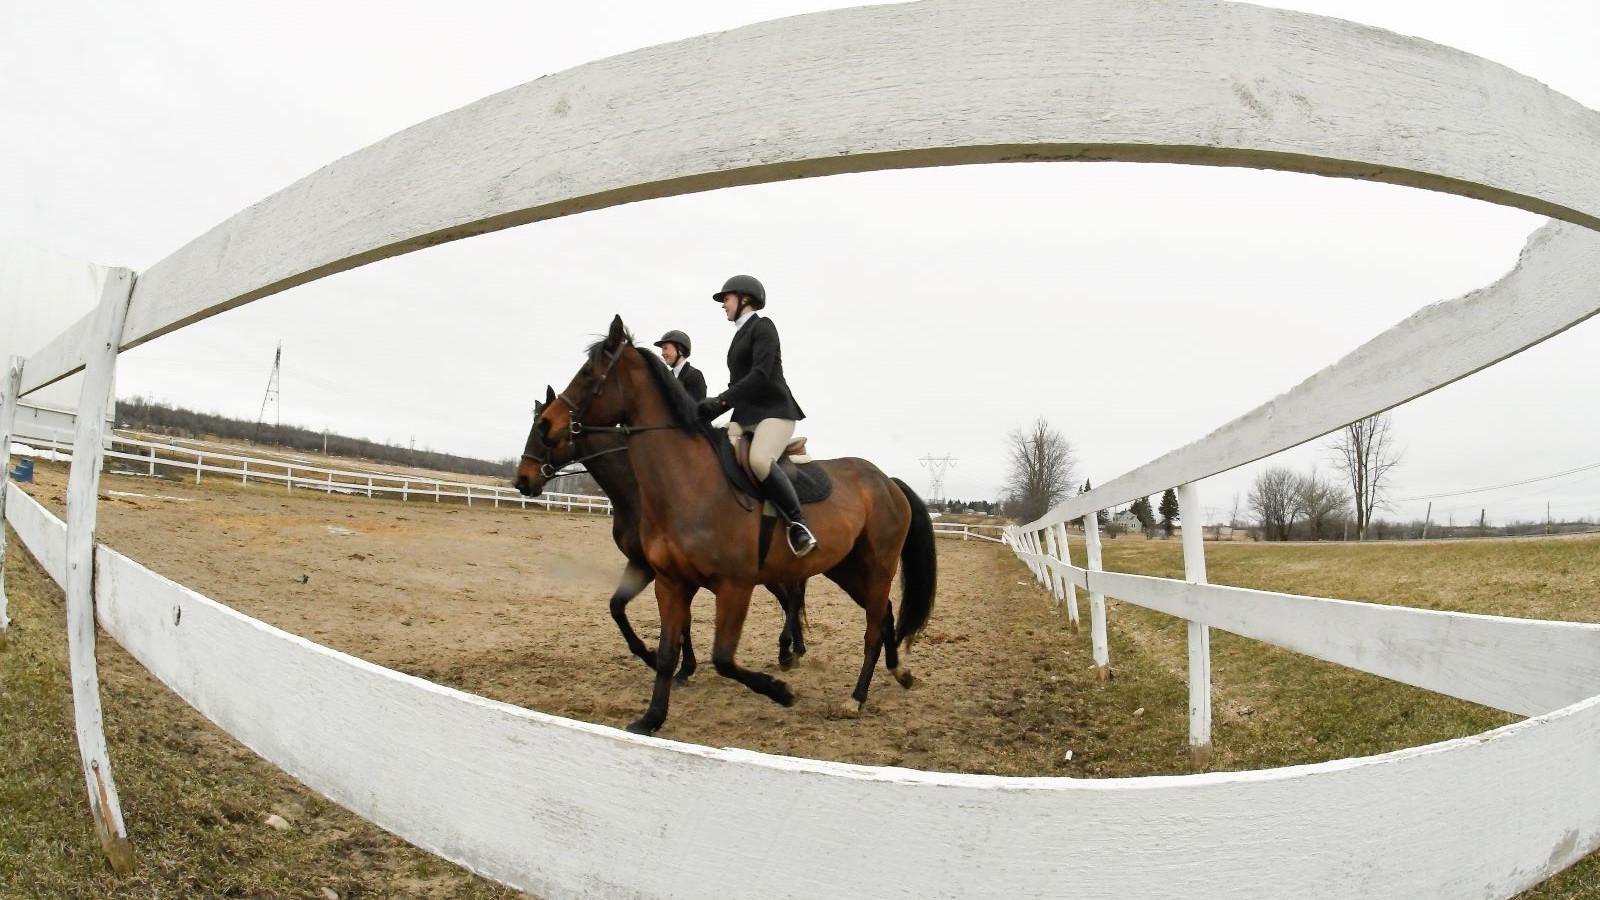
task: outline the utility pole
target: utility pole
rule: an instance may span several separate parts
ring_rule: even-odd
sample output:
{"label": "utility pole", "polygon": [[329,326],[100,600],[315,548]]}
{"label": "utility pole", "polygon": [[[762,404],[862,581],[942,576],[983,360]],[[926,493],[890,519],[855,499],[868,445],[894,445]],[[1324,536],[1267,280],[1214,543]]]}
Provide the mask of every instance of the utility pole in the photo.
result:
{"label": "utility pole", "polygon": [[1422,530],[1421,538],[1425,540],[1427,536],[1427,533],[1431,516],[1431,510],[1432,502],[1429,501]]}
{"label": "utility pole", "polygon": [[266,409],[269,404],[273,406],[275,418],[275,429],[281,427],[280,377],[281,361],[281,340],[275,352],[274,359],[266,390],[255,428],[253,440],[259,441],[261,428],[264,422]]}
{"label": "utility pole", "polygon": [[1480,508],[1480,523],[1479,527],[1480,531],[1480,537],[1485,536],[1486,508]]}
{"label": "utility pole", "polygon": [[323,434],[323,442],[322,451],[325,457],[328,452],[328,428],[325,426]]}
{"label": "utility pole", "polygon": [[1546,535],[1551,534],[1551,517],[1550,502],[1547,500],[1547,512]]}
{"label": "utility pole", "polygon": [[928,499],[930,503],[944,501],[944,477],[947,470],[954,467],[959,460],[948,455],[941,457],[934,457],[930,454],[918,461],[926,468],[930,469],[930,495]]}

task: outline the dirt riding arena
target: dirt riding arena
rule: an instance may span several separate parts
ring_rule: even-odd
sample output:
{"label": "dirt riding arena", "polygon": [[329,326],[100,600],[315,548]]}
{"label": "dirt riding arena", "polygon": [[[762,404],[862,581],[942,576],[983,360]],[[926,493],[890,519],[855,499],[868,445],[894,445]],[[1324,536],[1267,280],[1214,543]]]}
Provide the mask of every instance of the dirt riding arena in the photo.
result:
{"label": "dirt riding arena", "polygon": [[[606,608],[624,561],[610,541],[610,520],[602,516],[370,500],[207,482],[199,487],[166,480],[107,475],[101,485],[100,539],[156,571],[266,622],[384,666],[536,710],[621,727],[639,715],[648,700],[651,673],[624,648]],[[812,581],[808,598],[810,653],[785,677],[799,697],[787,710],[716,674],[708,662],[714,604],[706,592],[696,599],[693,641],[703,666],[688,686],[675,690],[664,738],[829,759],[930,769],[1022,774],[1067,772],[1064,749],[1076,746],[1080,773],[1087,736],[1073,734],[1082,719],[1061,715],[1069,682],[1089,686],[1087,650],[1046,636],[1065,629],[1008,549],[987,542],[940,539],[940,589],[932,623],[909,657],[920,684],[906,692],[880,668],[865,715],[847,719],[836,711],[851,689],[861,660],[863,614],[845,594],[823,578]],[[778,674],[776,647],[781,615],[771,595],[758,590],[739,652],[744,664]],[[64,505],[65,467],[41,466],[33,494],[59,513]],[[654,643],[658,616],[648,588],[629,609],[646,643]]]}

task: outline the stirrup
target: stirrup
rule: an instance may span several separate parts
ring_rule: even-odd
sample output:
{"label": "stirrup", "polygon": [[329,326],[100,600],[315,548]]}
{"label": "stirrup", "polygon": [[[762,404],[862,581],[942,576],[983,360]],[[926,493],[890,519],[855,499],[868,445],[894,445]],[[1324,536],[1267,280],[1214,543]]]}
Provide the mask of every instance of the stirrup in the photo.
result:
{"label": "stirrup", "polygon": [[[802,557],[816,548],[817,544],[815,536],[803,522],[790,522],[786,528],[786,539],[792,552],[797,557]],[[806,541],[803,548],[795,546],[793,529],[798,528],[804,533]]]}

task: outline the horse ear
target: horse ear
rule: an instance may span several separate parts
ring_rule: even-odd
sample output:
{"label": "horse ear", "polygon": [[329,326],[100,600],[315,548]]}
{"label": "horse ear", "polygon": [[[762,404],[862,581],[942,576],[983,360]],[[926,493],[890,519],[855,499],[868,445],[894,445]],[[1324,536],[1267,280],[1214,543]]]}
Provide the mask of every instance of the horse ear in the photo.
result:
{"label": "horse ear", "polygon": [[615,315],[611,324],[606,343],[608,349],[614,350],[627,340],[627,331],[620,314]]}
{"label": "horse ear", "polygon": [[556,397],[552,387],[548,385],[544,403],[548,406],[555,401]]}

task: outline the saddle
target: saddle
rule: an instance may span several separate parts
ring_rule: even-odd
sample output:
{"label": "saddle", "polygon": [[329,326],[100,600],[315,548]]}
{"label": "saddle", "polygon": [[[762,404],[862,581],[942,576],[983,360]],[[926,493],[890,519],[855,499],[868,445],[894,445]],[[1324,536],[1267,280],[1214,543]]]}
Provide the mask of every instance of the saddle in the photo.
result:
{"label": "saddle", "polygon": [[[801,504],[812,504],[826,500],[831,493],[832,485],[831,479],[822,466],[814,465],[806,452],[806,438],[799,438],[789,444],[777,463],[793,485]],[[751,435],[746,433],[736,446],[727,435],[726,429],[718,428],[715,442],[724,473],[735,490],[759,501],[764,501],[765,497],[749,467],[749,451]],[[770,509],[764,514],[774,515]]]}

